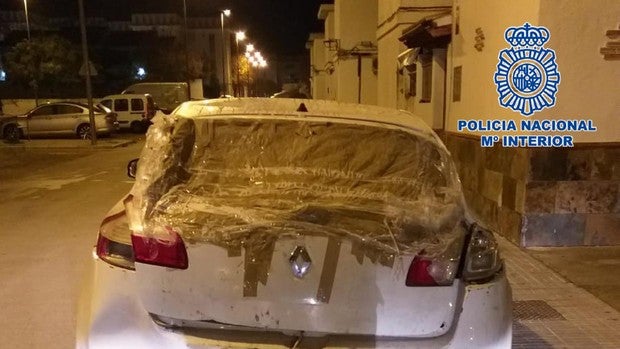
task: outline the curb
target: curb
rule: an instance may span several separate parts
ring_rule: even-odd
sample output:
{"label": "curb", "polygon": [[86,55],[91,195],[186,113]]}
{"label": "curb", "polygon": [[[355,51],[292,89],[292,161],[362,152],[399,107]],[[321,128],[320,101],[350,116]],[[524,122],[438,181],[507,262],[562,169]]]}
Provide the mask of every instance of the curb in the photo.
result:
{"label": "curb", "polygon": [[95,146],[91,145],[89,140],[22,140],[18,143],[14,144],[10,144],[0,140],[0,149],[111,149],[128,146],[128,145],[136,143],[136,140],[120,140],[117,142],[103,142],[99,141]]}

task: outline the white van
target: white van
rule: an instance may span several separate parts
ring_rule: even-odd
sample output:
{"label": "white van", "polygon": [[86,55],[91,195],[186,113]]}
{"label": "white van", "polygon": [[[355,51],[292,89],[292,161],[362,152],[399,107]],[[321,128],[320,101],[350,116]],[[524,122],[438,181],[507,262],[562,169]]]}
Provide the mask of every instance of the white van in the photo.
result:
{"label": "white van", "polygon": [[153,98],[147,94],[121,94],[106,96],[98,103],[110,109],[116,114],[120,127],[137,133],[145,131],[150,124],[150,120],[156,114],[156,108]]}
{"label": "white van", "polygon": [[169,113],[182,103],[189,100],[187,83],[181,82],[149,82],[145,83],[137,83],[130,86],[125,89],[121,94],[148,94],[152,96],[158,108],[167,114]]}

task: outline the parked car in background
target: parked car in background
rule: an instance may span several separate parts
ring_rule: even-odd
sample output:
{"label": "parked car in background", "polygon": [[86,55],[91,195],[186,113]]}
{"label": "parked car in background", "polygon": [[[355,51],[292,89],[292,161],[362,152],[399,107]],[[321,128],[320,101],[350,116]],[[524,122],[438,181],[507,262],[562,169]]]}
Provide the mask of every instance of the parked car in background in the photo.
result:
{"label": "parked car in background", "polygon": [[179,105],[184,102],[189,100],[187,83],[183,82],[149,82],[147,83],[137,83],[130,86],[125,89],[121,94],[147,94],[151,95],[157,107],[167,114],[171,112]]}
{"label": "parked car in background", "polygon": [[[1,131],[4,138],[11,138],[29,136],[72,135],[85,139],[90,137],[91,131],[89,117],[89,109],[87,105],[79,103],[69,102],[55,102],[41,105],[34,108],[25,114],[11,117],[1,123]],[[116,120],[116,116],[111,110],[103,108],[99,106],[93,106],[96,130],[98,135],[108,135],[118,129],[118,123]]]}
{"label": "parked car in background", "polygon": [[144,132],[150,124],[150,121],[156,112],[156,106],[151,95],[147,94],[121,94],[117,95],[110,95],[103,98],[99,104],[104,106],[116,114],[117,120],[119,124],[120,128],[129,129],[135,133]]}
{"label": "parked car in background", "polygon": [[298,90],[291,90],[287,91],[283,91],[276,93],[275,94],[270,97],[272,98],[294,98],[305,99],[309,98],[309,96],[302,92]]}
{"label": "parked car in background", "polygon": [[259,98],[247,99],[230,98],[184,103],[169,117],[155,117],[135,172],[135,160],[128,165],[128,173],[137,179],[129,194],[115,205],[100,225],[90,284],[85,286],[78,319],[77,347],[85,349],[117,348],[295,348],[303,336],[328,336],[328,348],[510,348],[512,336],[511,291],[493,234],[479,225],[469,215],[452,157],[435,133],[419,117],[398,110],[325,101]]}

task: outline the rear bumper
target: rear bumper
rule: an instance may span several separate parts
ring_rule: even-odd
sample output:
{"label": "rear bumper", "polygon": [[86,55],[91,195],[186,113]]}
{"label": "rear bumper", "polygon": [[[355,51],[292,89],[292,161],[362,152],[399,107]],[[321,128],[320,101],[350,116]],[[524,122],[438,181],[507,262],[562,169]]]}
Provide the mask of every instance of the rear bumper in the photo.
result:
{"label": "rear bumper", "polygon": [[[202,328],[189,330],[167,329],[156,324],[144,309],[137,295],[135,280],[133,272],[111,266],[95,258],[92,273],[84,285],[79,307],[77,333],[77,348],[83,349],[126,348],[221,348],[289,348],[296,338],[275,332],[253,331],[240,331]],[[320,338],[308,338],[303,341],[318,342],[325,348],[510,348],[512,335],[511,289],[503,273],[486,284],[464,286],[462,301],[462,309],[451,329],[445,334],[435,338],[415,339],[385,339],[367,336],[328,336]]]}

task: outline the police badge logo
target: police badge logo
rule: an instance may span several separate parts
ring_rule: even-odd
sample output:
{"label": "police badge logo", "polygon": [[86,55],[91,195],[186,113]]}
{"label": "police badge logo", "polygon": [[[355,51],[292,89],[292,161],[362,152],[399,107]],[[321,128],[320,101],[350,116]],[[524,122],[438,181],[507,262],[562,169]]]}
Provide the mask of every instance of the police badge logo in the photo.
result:
{"label": "police badge logo", "polygon": [[519,112],[523,115],[528,116],[545,108],[554,107],[556,100],[555,96],[560,81],[560,77],[555,60],[555,50],[543,47],[550,37],[548,29],[544,27],[535,27],[526,22],[523,27],[510,27],[505,32],[505,40],[513,47],[500,51],[498,56],[499,60],[494,78],[499,96],[499,104],[504,107]]}

